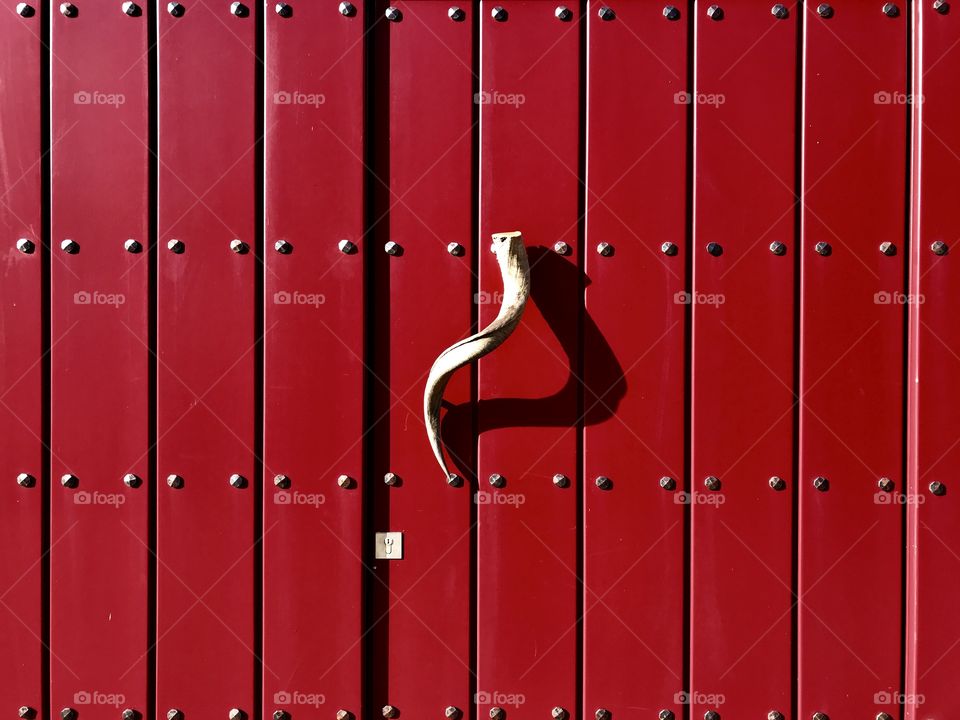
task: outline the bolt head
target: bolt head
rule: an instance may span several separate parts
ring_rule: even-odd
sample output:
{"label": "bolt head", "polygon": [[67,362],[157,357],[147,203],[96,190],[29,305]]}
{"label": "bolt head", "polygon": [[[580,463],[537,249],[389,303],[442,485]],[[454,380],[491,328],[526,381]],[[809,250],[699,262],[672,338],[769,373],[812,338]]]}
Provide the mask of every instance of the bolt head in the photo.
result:
{"label": "bolt head", "polygon": [[704,712],[704,720],[720,720],[720,716],[718,712],[711,710]]}
{"label": "bolt head", "polygon": [[899,8],[896,4],[888,2],[883,5],[882,10],[885,15],[889,17],[896,17],[900,14]]}
{"label": "bolt head", "polygon": [[449,706],[445,708],[444,713],[445,717],[454,720],[460,717],[461,713],[457,707],[453,706]]}
{"label": "bolt head", "polygon": [[929,488],[934,495],[941,496],[946,494],[946,487],[943,482],[938,481],[934,481],[930,483]]}
{"label": "bolt head", "polygon": [[382,709],[382,716],[388,719],[397,717],[398,713],[396,708],[391,705],[385,705]]}
{"label": "bolt head", "polygon": [[707,476],[704,481],[704,486],[708,489],[712,491],[716,491],[720,488],[721,484],[720,480],[715,476]]}
{"label": "bolt head", "polygon": [[352,720],[352,713],[344,709],[339,709],[336,714],[336,720]]}
{"label": "bolt head", "polygon": [[771,488],[777,491],[782,490],[786,487],[786,483],[781,477],[777,476],[773,476],[769,478],[768,483]]}
{"label": "bolt head", "polygon": [[505,486],[506,482],[505,478],[501,474],[497,473],[494,473],[489,476],[488,480],[490,485],[494,487],[500,488]]}
{"label": "bolt head", "polygon": [[565,256],[569,254],[571,250],[570,246],[566,242],[562,241],[559,241],[554,244],[553,249],[555,253]]}
{"label": "bolt head", "polygon": [[136,710],[128,708],[124,709],[121,715],[122,720],[136,720],[139,715]]}
{"label": "bolt head", "polygon": [[890,492],[895,488],[895,483],[889,478],[885,477],[881,477],[878,481],[878,488],[882,491],[886,492]]}
{"label": "bolt head", "polygon": [[554,485],[559,488],[564,488],[568,487],[569,483],[569,478],[562,474],[558,473],[553,476],[552,480]]}
{"label": "bolt head", "polygon": [[602,708],[598,708],[595,712],[595,720],[611,720],[611,713],[608,709]]}
{"label": "bolt head", "polygon": [[79,479],[75,475],[68,473],[61,475],[61,482],[62,486],[69,488],[76,488],[79,483]]}
{"label": "bolt head", "polygon": [[615,13],[610,7],[606,6],[601,6],[598,10],[598,16],[601,20],[606,21],[612,21],[615,17]]}
{"label": "bolt head", "polygon": [[551,712],[551,716],[556,720],[563,720],[566,718],[567,714],[565,709],[559,706],[555,706]]}
{"label": "bolt head", "polygon": [[892,720],[891,715],[885,712],[879,712],[876,716],[876,720]]}
{"label": "bolt head", "polygon": [[389,486],[398,486],[401,481],[400,477],[396,474],[392,472],[387,472],[384,476],[384,483]]}
{"label": "bolt head", "polygon": [[613,246],[606,242],[600,242],[596,247],[596,252],[602,256],[607,257],[612,256],[614,252]]}
{"label": "bolt head", "polygon": [[463,246],[459,243],[455,242],[452,242],[447,245],[447,250],[450,255],[459,257],[463,255],[465,251]]}
{"label": "bolt head", "polygon": [[789,12],[786,6],[782,4],[778,3],[771,8],[771,13],[775,18],[779,19],[783,19],[788,18]]}
{"label": "bolt head", "polygon": [[17,477],[17,482],[20,486],[25,488],[29,488],[34,486],[36,482],[34,477],[27,473],[20,473]]}
{"label": "bolt head", "polygon": [[394,256],[398,256],[402,254],[402,248],[397,242],[393,241],[388,241],[384,246],[384,251],[389,255]]}
{"label": "bolt head", "polygon": [[820,712],[815,712],[812,717],[812,720],[828,720],[828,716],[824,713]]}
{"label": "bolt head", "polygon": [[712,19],[718,21],[723,18],[723,11],[721,7],[717,5],[711,5],[707,10],[707,16]]}
{"label": "bolt head", "polygon": [[599,476],[595,479],[595,483],[598,488],[602,490],[609,490],[612,486],[612,482],[609,477],[603,476]]}
{"label": "bolt head", "polygon": [[660,720],[674,720],[675,716],[672,710],[664,709],[660,711],[658,716]]}
{"label": "bolt head", "polygon": [[61,242],[61,249],[65,252],[69,254],[75,254],[79,252],[79,244],[75,241],[71,239],[66,239]]}
{"label": "bolt head", "polygon": [[341,252],[345,254],[352,254],[356,252],[356,245],[348,239],[343,239],[338,242],[338,247]]}
{"label": "bolt head", "polygon": [[829,488],[829,481],[826,477],[819,476],[813,479],[813,484],[814,488],[823,492],[827,491]]}
{"label": "bolt head", "polygon": [[273,714],[273,720],[289,720],[289,715],[286,711],[282,710],[276,710]]}
{"label": "bolt head", "polygon": [[281,254],[289,254],[292,252],[293,248],[292,244],[285,240],[277,240],[274,245],[276,251]]}
{"label": "bolt head", "polygon": [[385,11],[385,15],[386,19],[392,22],[398,22],[402,19],[402,15],[399,9],[394,6],[389,6]]}
{"label": "bolt head", "polygon": [[719,256],[723,254],[723,248],[719,243],[711,242],[706,245],[706,250],[710,255],[715,257]]}
{"label": "bolt head", "polygon": [[780,712],[775,710],[771,710],[767,716],[767,720],[784,720],[784,715]]}
{"label": "bolt head", "polygon": [[77,717],[77,713],[75,709],[69,707],[65,707],[60,710],[60,715],[63,720],[73,720]]}
{"label": "bolt head", "polygon": [[555,8],[555,17],[561,21],[565,22],[570,20],[573,15],[569,8],[565,6],[561,5]]}
{"label": "bolt head", "polygon": [[229,720],[242,720],[244,717],[244,713],[241,709],[237,708],[231,708],[228,713]]}
{"label": "bolt head", "polygon": [[455,22],[460,22],[465,19],[465,15],[464,11],[460,7],[453,6],[448,9],[448,18]]}
{"label": "bolt head", "polygon": [[[61,14],[67,17],[76,17],[77,13],[77,9],[76,6],[69,2],[62,2],[59,7]],[[75,711],[66,709],[62,712],[66,712],[68,710],[72,713]]]}
{"label": "bolt head", "polygon": [[247,483],[246,478],[241,475],[237,474],[231,474],[229,478],[229,483],[232,487],[240,489],[245,487]]}
{"label": "bolt head", "polygon": [[141,14],[141,10],[139,6],[134,2],[128,0],[122,3],[122,8],[123,12],[129,16],[138,16]]}
{"label": "bolt head", "polygon": [[[501,6],[495,6],[491,11],[491,15],[494,20],[498,22],[503,22],[507,20],[507,13],[505,9]],[[491,709],[491,713],[493,712]]]}
{"label": "bolt head", "polygon": [[279,474],[274,476],[274,485],[279,488],[285,489],[290,488],[291,482],[288,476],[281,474]]}
{"label": "bolt head", "polygon": [[142,251],[142,247],[141,243],[134,239],[129,239],[124,242],[124,247],[126,251],[132,254],[136,254]]}
{"label": "bolt head", "polygon": [[675,489],[676,485],[676,481],[672,477],[666,476],[660,477],[659,483],[660,487],[667,491],[671,491]]}
{"label": "bolt head", "polygon": [[680,11],[674,6],[670,5],[666,5],[663,9],[663,16],[669,20],[674,21],[680,18]]}
{"label": "bolt head", "polygon": [[174,489],[178,489],[182,488],[184,484],[184,479],[180,476],[175,474],[171,474],[167,476],[166,481],[169,487]]}
{"label": "bolt head", "polygon": [[825,18],[831,18],[834,13],[833,9],[830,5],[825,3],[821,3],[817,8],[817,12],[820,17]]}
{"label": "bolt head", "polygon": [[824,256],[829,256],[832,252],[832,248],[830,244],[825,242],[818,242],[815,246],[815,250],[819,255]]}
{"label": "bolt head", "polygon": [[341,15],[348,17],[353,17],[356,13],[356,8],[352,3],[344,1],[339,4],[338,9]]}
{"label": "bolt head", "polygon": [[132,473],[128,473],[123,476],[123,481],[126,486],[132,488],[136,488],[141,485],[141,481],[140,477]]}
{"label": "bolt head", "polygon": [[184,6],[178,2],[169,2],[167,5],[167,10],[170,15],[174,17],[179,17],[183,15],[185,10]]}
{"label": "bolt head", "polygon": [[489,717],[493,720],[502,720],[505,716],[505,712],[502,707],[494,706],[489,711]]}
{"label": "bolt head", "polygon": [[233,239],[230,243],[230,248],[234,253],[239,254],[245,254],[248,250],[248,245],[244,242],[238,239]]}
{"label": "bolt head", "polygon": [[459,487],[463,485],[463,480],[458,474],[454,473],[450,473],[447,477],[447,484],[452,487]]}
{"label": "bolt head", "polygon": [[931,243],[931,250],[937,255],[941,256],[947,254],[948,250],[948,245],[944,242],[940,240]]}
{"label": "bolt head", "polygon": [[949,3],[944,0],[935,0],[932,6],[934,10],[941,14],[945,14],[949,12]]}
{"label": "bolt head", "polygon": [[879,249],[881,253],[887,256],[891,256],[896,255],[897,249],[895,244],[891,242],[884,242],[880,244]]}
{"label": "bolt head", "polygon": [[350,488],[353,484],[353,480],[350,476],[342,474],[338,476],[337,483],[339,487],[346,489]]}
{"label": "bolt head", "polygon": [[23,718],[29,720],[35,717],[35,711],[32,707],[26,706],[21,706],[18,710],[18,717]]}
{"label": "bolt head", "polygon": [[292,14],[292,7],[286,3],[282,2],[278,2],[275,6],[275,11],[278,16],[285,18],[289,18]]}
{"label": "bolt head", "polygon": [[17,240],[16,246],[19,251],[24,254],[32,254],[35,249],[35,244],[30,240],[26,238],[21,238]]}
{"label": "bolt head", "polygon": [[[16,6],[16,10],[19,15],[23,17],[32,17],[35,11],[34,8],[26,3],[22,2]],[[21,717],[30,717],[32,716],[27,716],[21,715]],[[22,711],[25,708],[21,708]]]}
{"label": "bolt head", "polygon": [[779,241],[775,241],[770,244],[769,249],[774,255],[781,256],[785,254],[787,249],[786,244]]}
{"label": "bolt head", "polygon": [[662,243],[661,248],[660,247],[662,253],[668,256],[675,256],[678,252],[678,248],[676,244],[670,241]]}
{"label": "bolt head", "polygon": [[182,254],[185,249],[185,245],[181,240],[177,239],[170,239],[167,244],[168,250],[176,254]]}
{"label": "bolt head", "polygon": [[178,709],[174,708],[167,711],[167,720],[183,720],[183,713]]}

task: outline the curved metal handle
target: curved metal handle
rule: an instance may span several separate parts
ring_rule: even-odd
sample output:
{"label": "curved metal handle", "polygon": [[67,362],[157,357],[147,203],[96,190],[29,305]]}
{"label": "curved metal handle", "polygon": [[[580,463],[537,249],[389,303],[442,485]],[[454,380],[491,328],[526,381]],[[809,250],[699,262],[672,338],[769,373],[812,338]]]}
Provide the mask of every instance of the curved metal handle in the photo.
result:
{"label": "curved metal handle", "polygon": [[497,257],[503,284],[503,299],[497,317],[481,331],[450,346],[441,353],[433,363],[428,377],[424,394],[424,415],[428,438],[435,456],[448,482],[456,479],[457,475],[450,473],[443,455],[439,413],[444,391],[450,378],[456,370],[492,352],[507,339],[519,323],[530,293],[530,274],[528,260],[521,232],[510,232],[493,234],[493,250]]}

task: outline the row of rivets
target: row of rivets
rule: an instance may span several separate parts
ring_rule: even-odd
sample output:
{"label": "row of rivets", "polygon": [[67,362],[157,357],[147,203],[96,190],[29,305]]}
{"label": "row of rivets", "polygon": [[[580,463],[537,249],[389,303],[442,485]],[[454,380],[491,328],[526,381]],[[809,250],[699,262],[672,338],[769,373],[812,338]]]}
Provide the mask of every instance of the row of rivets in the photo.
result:
{"label": "row of rivets", "polygon": [[[129,16],[134,17],[140,16],[142,13],[141,7],[131,0],[127,0],[121,4],[121,11]],[[69,18],[73,18],[77,17],[79,12],[77,6],[70,2],[62,2],[59,7],[61,14]],[[33,15],[34,9],[25,3],[21,3],[17,5],[17,12],[24,17],[29,17]]]}
{"label": "row of rivets", "polygon": [[[493,720],[502,720],[506,717],[506,713],[504,709],[498,706],[494,706],[489,711],[489,717]],[[551,717],[555,720],[565,720],[568,716],[566,709],[559,706],[557,706],[551,709]]]}

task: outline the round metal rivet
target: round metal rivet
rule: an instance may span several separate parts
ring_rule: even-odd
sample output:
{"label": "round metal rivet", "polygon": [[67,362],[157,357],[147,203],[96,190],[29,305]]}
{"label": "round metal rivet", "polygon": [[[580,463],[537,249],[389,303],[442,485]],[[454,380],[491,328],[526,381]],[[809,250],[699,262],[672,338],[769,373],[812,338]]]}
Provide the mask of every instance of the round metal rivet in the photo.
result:
{"label": "round metal rivet", "polygon": [[775,241],[770,244],[769,249],[774,255],[781,256],[785,254],[787,249],[786,244],[779,241]]}
{"label": "round metal rivet", "polygon": [[716,491],[720,488],[721,484],[720,480],[715,476],[709,476],[704,479],[704,486],[708,489],[712,491]]}
{"label": "round metal rivet", "polygon": [[494,473],[489,476],[488,481],[491,486],[495,487],[500,488],[504,486],[506,482],[505,478],[499,473]]}
{"label": "round metal rivet", "polygon": [[897,17],[899,14],[899,8],[896,4],[887,2],[883,5],[882,10],[885,15],[889,17]]}
{"label": "round metal rivet", "polygon": [[247,483],[246,478],[241,475],[237,474],[232,474],[229,478],[229,484],[233,487],[239,489],[244,488]]}
{"label": "round metal rivet", "polygon": [[941,14],[947,14],[949,11],[949,3],[944,0],[935,0],[932,6],[934,10]]}
{"label": "round metal rivet", "polygon": [[174,17],[179,17],[183,15],[185,9],[183,5],[178,2],[169,2],[167,6],[167,10],[170,15]]}
{"label": "round metal rivet", "polygon": [[608,709],[602,708],[597,708],[594,714],[595,720],[611,720],[611,713]]}
{"label": "round metal rivet", "polygon": [[704,720],[720,720],[720,715],[718,712],[711,710],[704,712]]}
{"label": "round metal rivet", "polygon": [[18,716],[25,719],[30,720],[35,717],[36,711],[32,707],[28,706],[21,706],[18,710]]}
{"label": "round metal rivet", "polygon": [[228,713],[229,720],[242,720],[245,716],[244,712],[238,708],[231,708]]}
{"label": "round metal rivet", "polygon": [[389,719],[397,717],[398,713],[395,707],[391,705],[385,705],[382,709],[382,716]]}
{"label": "round metal rivet", "polygon": [[941,496],[946,494],[946,487],[943,482],[938,481],[934,481],[930,483],[929,488],[934,495]]}
{"label": "round metal rivet", "polygon": [[561,5],[555,8],[555,17],[561,21],[565,22],[570,20],[573,15],[569,8],[565,6]]}
{"label": "round metal rivet", "polygon": [[[33,16],[35,11],[33,7],[27,4],[28,3],[20,2],[16,7],[17,12],[20,16],[25,17],[29,17]],[[28,717],[22,715],[20,717]]]}
{"label": "round metal rivet", "polygon": [[387,472],[384,476],[384,483],[389,486],[397,486],[401,483],[400,477],[396,474],[392,472]]}
{"label": "round metal rivet", "polygon": [[783,714],[775,710],[771,710],[767,716],[767,720],[784,720]]}
{"label": "round metal rivet", "polygon": [[891,242],[884,242],[880,244],[879,249],[881,253],[887,256],[892,256],[896,255],[897,249],[895,244]]}
{"label": "round metal rivet", "polygon": [[553,248],[554,252],[560,255],[568,255],[570,252],[570,247],[565,241],[559,241],[554,244]]}
{"label": "round metal rivet", "polygon": [[60,715],[63,720],[74,720],[77,716],[77,712],[74,708],[65,707],[60,710]]}
{"label": "round metal rivet", "polygon": [[75,475],[67,473],[61,476],[61,483],[64,487],[71,488],[76,488],[79,483],[79,479]]}
{"label": "round metal rivet", "polygon": [[768,483],[771,488],[775,490],[782,490],[786,487],[786,483],[781,477],[777,476],[773,476],[769,478]]}
{"label": "round metal rivet", "polygon": [[292,7],[284,2],[280,2],[275,4],[275,12],[280,16],[284,18],[289,18],[292,14]]}
{"label": "round metal rivet", "polygon": [[393,241],[388,241],[384,246],[384,251],[389,255],[393,256],[397,256],[401,255],[403,251],[401,246],[397,242]]}
{"label": "round metal rivet", "polygon": [[815,712],[812,716],[812,720],[829,720],[828,716],[824,713],[820,712]]}
{"label": "round metal rivet", "polygon": [[944,242],[939,240],[932,243],[930,247],[934,254],[941,256],[947,254],[948,250],[948,245]]}
{"label": "round metal rivet", "polygon": [[389,21],[394,22],[398,22],[402,19],[402,15],[399,9],[394,6],[389,6],[385,11],[385,16]]}
{"label": "round metal rivet", "polygon": [[458,707],[453,706],[449,706],[445,708],[444,713],[445,717],[450,719],[455,720],[461,716],[461,712]]}
{"label": "round metal rivet", "polygon": [[612,482],[609,477],[603,476],[598,476],[595,481],[597,487],[602,490],[609,490],[612,486]]}
{"label": "round metal rivet", "polygon": [[275,250],[281,254],[288,254],[292,253],[293,249],[292,244],[285,240],[279,240],[274,243]]}
{"label": "round metal rivet", "polygon": [[460,8],[455,6],[451,6],[448,10],[448,18],[455,22],[460,22],[465,19],[465,15],[464,11]]}
{"label": "round metal rivet", "polygon": [[660,487],[665,490],[670,491],[674,490],[676,486],[676,482],[674,478],[668,476],[664,476],[660,478],[659,483]]}
{"label": "round metal rivet", "polygon": [[183,713],[178,709],[175,708],[168,710],[167,715],[166,713],[167,720],[183,720]]}
{"label": "round metal rivet", "polygon": [[723,248],[719,243],[711,242],[706,245],[706,251],[712,256],[717,257],[723,254]]}
{"label": "round metal rivet", "polygon": [[558,473],[553,476],[552,480],[554,485],[559,488],[564,488],[568,487],[569,483],[569,478],[562,474]]}
{"label": "round metal rivet", "polygon": [[788,17],[789,13],[787,7],[782,4],[777,3],[771,9],[771,13],[775,18],[780,19],[784,19]]}
{"label": "round metal rivet", "polygon": [[274,485],[279,488],[284,489],[290,488],[291,483],[291,479],[287,476],[282,474],[274,475]]}
{"label": "round metal rivet", "polygon": [[663,16],[669,20],[674,21],[680,18],[680,11],[676,7],[671,5],[668,5],[663,8]]}
{"label": "round metal rivet", "polygon": [[141,243],[134,239],[129,239],[124,242],[124,247],[126,251],[132,254],[136,254],[142,251],[142,247]]}
{"label": "round metal rivet", "polygon": [[455,473],[450,473],[447,477],[447,484],[452,487],[461,487],[463,483],[463,479],[459,475]]}
{"label": "round metal rivet", "polygon": [[829,488],[829,482],[827,478],[820,476],[814,478],[813,483],[814,488],[821,491],[827,491]]}
{"label": "round metal rivet", "polygon": [[24,254],[32,254],[35,249],[35,244],[30,240],[26,238],[21,238],[17,240],[16,246],[19,251]]}
{"label": "round metal rivet", "polygon": [[347,475],[343,474],[338,476],[337,483],[340,488],[347,489],[351,488],[353,485],[353,479]]}
{"label": "round metal rivet", "polygon": [[338,9],[341,15],[348,17],[353,17],[356,13],[356,8],[352,3],[344,1],[339,4]]}
{"label": "round metal rivet", "polygon": [[356,245],[348,239],[343,239],[338,242],[338,247],[341,252],[345,254],[352,254],[356,252]]}
{"label": "round metal rivet", "polygon": [[353,720],[353,715],[350,711],[343,709],[339,709],[335,716],[337,720]]}
{"label": "round metal rivet", "polygon": [[167,244],[168,249],[172,252],[176,254],[182,254],[185,249],[185,245],[181,240],[177,239],[171,239]]}
{"label": "round metal rivet", "polygon": [[67,17],[72,18],[77,16],[77,10],[76,6],[69,2],[64,2],[60,4],[60,10],[61,14]]}
{"label": "round metal rivet", "polygon": [[678,248],[676,244],[672,242],[664,242],[661,246],[661,252],[666,255],[671,256],[675,256],[678,252]]}
{"label": "round metal rivet", "polygon": [[821,3],[817,8],[817,12],[820,17],[824,18],[828,18],[832,17],[834,13],[833,9],[830,5],[825,3]]}
{"label": "round metal rivet", "polygon": [[128,0],[122,3],[122,8],[123,12],[129,16],[135,17],[141,15],[141,8],[134,2]]}
{"label": "round metal rivet", "polygon": [[607,257],[612,256],[614,252],[613,246],[606,242],[600,242],[596,247],[596,252],[602,256]]}
{"label": "round metal rivet", "polygon": [[273,720],[289,720],[290,716],[286,711],[282,710],[276,710],[273,714]]}
{"label": "round metal rivet", "polygon": [[125,485],[131,488],[136,488],[141,485],[141,481],[140,477],[132,473],[128,473],[123,476],[123,481]]}
{"label": "round metal rivet", "polygon": [[172,475],[168,475],[166,480],[169,487],[175,489],[179,489],[183,487],[184,483],[184,479],[180,476],[175,474],[170,474]]}
{"label": "round metal rivet", "polygon": [[464,247],[460,244],[456,242],[452,242],[447,245],[447,250],[450,255],[458,257],[464,255]]}
{"label": "round metal rivet", "polygon": [[711,5],[707,10],[707,16],[712,19],[718,21],[723,18],[723,11],[721,7],[717,5]]}
{"label": "round metal rivet", "polygon": [[501,6],[495,6],[491,11],[491,15],[494,20],[498,22],[503,22],[507,20],[507,11]]}
{"label": "round metal rivet", "polygon": [[235,253],[240,254],[244,254],[249,250],[248,245],[244,242],[238,239],[233,239],[230,243],[230,249]]}
{"label": "round metal rivet", "polygon": [[489,711],[489,717],[493,720],[502,720],[505,716],[505,712],[502,707],[494,706]]}
{"label": "round metal rivet", "polygon": [[598,16],[601,20],[606,21],[610,21],[615,19],[615,13],[613,9],[607,6],[601,6],[598,10]]}
{"label": "round metal rivet", "polygon": [[61,249],[65,252],[69,254],[74,254],[78,253],[80,248],[78,243],[71,239],[66,239],[61,242]]}
{"label": "round metal rivet", "polygon": [[672,710],[664,709],[660,711],[658,716],[660,720],[674,720],[675,716]]}
{"label": "round metal rivet", "polygon": [[21,487],[30,488],[34,486],[36,481],[34,477],[27,473],[20,473],[17,477],[17,482]]}
{"label": "round metal rivet", "polygon": [[567,717],[567,713],[565,709],[559,706],[555,706],[551,711],[551,715],[554,720],[563,720]]}
{"label": "round metal rivet", "polygon": [[890,492],[895,488],[895,483],[889,478],[885,477],[881,477],[878,481],[878,488],[882,491],[886,492]]}
{"label": "round metal rivet", "polygon": [[817,242],[814,248],[817,253],[822,256],[829,256],[832,252],[832,248],[830,244],[825,242]]}
{"label": "round metal rivet", "polygon": [[122,710],[121,716],[122,720],[136,720],[139,718],[139,714],[136,710],[129,708]]}

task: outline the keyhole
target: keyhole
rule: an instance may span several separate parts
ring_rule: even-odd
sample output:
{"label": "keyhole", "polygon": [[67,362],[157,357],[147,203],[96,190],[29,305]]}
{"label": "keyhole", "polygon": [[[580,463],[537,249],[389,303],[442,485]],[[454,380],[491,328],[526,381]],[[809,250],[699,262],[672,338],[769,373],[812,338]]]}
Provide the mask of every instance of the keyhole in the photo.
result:
{"label": "keyhole", "polygon": [[389,555],[392,554],[392,546],[394,541],[393,538],[388,537],[384,539],[385,547],[385,554]]}

